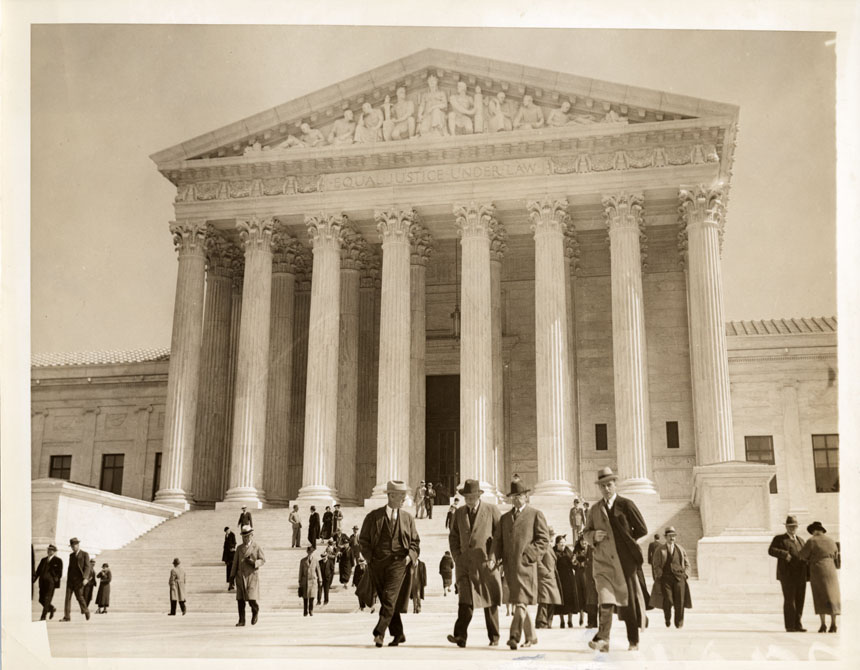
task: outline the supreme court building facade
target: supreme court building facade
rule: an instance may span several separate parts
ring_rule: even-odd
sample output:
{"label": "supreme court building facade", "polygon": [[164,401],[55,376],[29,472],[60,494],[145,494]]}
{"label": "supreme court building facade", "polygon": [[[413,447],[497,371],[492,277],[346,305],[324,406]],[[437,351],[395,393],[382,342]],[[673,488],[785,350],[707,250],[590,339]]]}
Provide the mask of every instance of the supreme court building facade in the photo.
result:
{"label": "supreme court building facade", "polygon": [[[592,487],[595,470],[607,464],[618,470],[622,491],[637,496],[688,499],[707,489],[708,471],[728,479],[791,480],[795,493],[778,511],[811,506],[813,458],[804,454],[806,433],[837,434],[834,385],[818,388],[819,373],[835,370],[835,320],[734,329],[739,387],[731,387],[720,262],[738,115],[736,106],[429,49],[152,155],[160,173],[176,186],[175,217],[170,226],[179,261],[170,356],[121,371],[135,386],[141,453],[134,459],[142,482],[131,495],[164,504],[184,509],[216,505],[359,504],[379,496],[389,479],[442,482],[449,492],[466,477],[476,478],[490,497],[504,491],[513,472],[525,479],[538,501],[564,503]],[[763,384],[771,384],[793,418],[771,430],[781,451],[793,435],[791,465],[748,465],[744,436],[757,433],[754,408]],[[43,427],[51,411],[37,408],[34,389],[34,478],[47,475]],[[820,506],[836,515],[836,498]],[[762,345],[767,335],[784,339]]]}

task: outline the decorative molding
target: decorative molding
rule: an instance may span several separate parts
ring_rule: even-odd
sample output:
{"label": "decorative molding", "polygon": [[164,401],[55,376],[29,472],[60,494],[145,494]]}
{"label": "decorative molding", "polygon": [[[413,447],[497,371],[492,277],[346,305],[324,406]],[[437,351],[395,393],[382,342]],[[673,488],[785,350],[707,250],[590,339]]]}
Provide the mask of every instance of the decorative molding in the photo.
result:
{"label": "decorative molding", "polygon": [[488,237],[493,224],[495,208],[492,203],[477,204],[473,201],[466,205],[455,204],[453,208],[458,234],[461,238],[470,237]]}
{"label": "decorative molding", "polygon": [[361,271],[360,288],[378,288],[381,284],[381,257],[378,252],[378,249],[367,244],[362,252],[361,261]]}
{"label": "decorative molding", "polygon": [[205,245],[207,229],[206,221],[203,219],[189,219],[176,222],[170,222],[169,229],[173,239],[175,249],[180,257],[187,255],[196,255],[205,253]]}
{"label": "decorative molding", "polygon": [[420,221],[416,213],[410,228],[411,254],[411,265],[418,265],[426,267],[435,248],[434,240],[430,232]]}
{"label": "decorative molding", "polygon": [[578,275],[580,267],[581,248],[576,231],[571,219],[569,218],[564,234],[564,253],[566,257],[570,259],[570,270],[573,275]]}
{"label": "decorative molding", "polygon": [[645,231],[644,206],[644,196],[640,193],[621,193],[605,196],[601,200],[603,206],[606,225],[610,235],[607,239],[611,244],[611,234],[612,230],[628,229],[634,227],[638,229],[640,246],[640,257],[642,268],[647,267],[648,247],[648,240]]}
{"label": "decorative molding", "polygon": [[305,217],[305,223],[311,243],[312,250],[324,247],[339,249],[341,241],[341,234],[343,223],[343,217],[340,215],[332,215],[321,212],[316,215],[309,215]]}
{"label": "decorative molding", "polygon": [[297,259],[302,253],[303,246],[298,239],[288,233],[285,227],[276,222],[272,238],[272,245],[273,259],[272,272],[277,273],[296,274],[296,269]]}
{"label": "decorative molding", "polygon": [[548,199],[528,201],[527,205],[528,215],[531,222],[530,228],[533,233],[548,232],[558,232],[564,235],[568,226],[569,216],[567,209],[569,204],[566,198]]}
{"label": "decorative molding", "polygon": [[494,218],[491,220],[490,235],[490,258],[491,262],[501,262],[507,249],[507,231],[505,225]]}
{"label": "decorative molding", "polygon": [[720,254],[722,253],[725,227],[724,217],[725,213],[725,189],[720,185],[709,188],[701,184],[693,187],[679,189],[679,206],[678,210],[683,233],[683,237],[679,234],[679,250],[686,264],[687,244],[687,229],[693,225],[699,225],[715,227],[718,232]]}
{"label": "decorative molding", "polygon": [[274,225],[274,220],[271,218],[259,218],[255,216],[247,219],[240,219],[236,221],[236,226],[246,253],[252,250],[259,250],[271,253],[272,247],[272,237]]}

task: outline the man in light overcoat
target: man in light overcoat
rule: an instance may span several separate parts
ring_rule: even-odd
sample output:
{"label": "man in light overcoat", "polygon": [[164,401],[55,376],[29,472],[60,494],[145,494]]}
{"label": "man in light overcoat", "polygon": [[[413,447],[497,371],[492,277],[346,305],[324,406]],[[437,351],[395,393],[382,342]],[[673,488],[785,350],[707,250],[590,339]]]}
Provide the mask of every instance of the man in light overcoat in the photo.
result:
{"label": "man in light overcoat", "polygon": [[499,628],[498,607],[501,602],[501,576],[496,564],[497,560],[494,537],[498,534],[501,515],[497,505],[479,499],[483,492],[478,481],[468,478],[459,493],[465,497],[466,505],[454,511],[449,532],[449,546],[455,566],[459,602],[457,619],[455,623],[453,635],[448,635],[447,640],[461,647],[466,647],[468,628],[475,608],[483,608],[490,646],[497,646],[500,637]]}
{"label": "man in light overcoat", "polygon": [[548,525],[543,513],[527,504],[528,489],[522,481],[512,481],[509,496],[512,506],[510,510],[501,516],[496,541],[496,554],[503,562],[510,602],[514,607],[509,637],[507,644],[512,649],[517,649],[521,635],[525,634],[524,647],[532,646],[537,640],[527,606],[537,604],[538,588],[538,563],[549,545]]}
{"label": "man in light overcoat", "polygon": [[247,525],[241,528],[242,543],[236,549],[231,577],[235,582],[239,620],[235,626],[245,626],[245,601],[250,604],[252,614],[251,625],[257,624],[259,609],[257,601],[259,597],[259,588],[258,569],[266,563],[263,551],[253,539],[253,528]]}
{"label": "man in light overcoat", "polygon": [[183,617],[186,613],[186,608],[185,585],[186,577],[184,569],[180,565],[180,558],[173,558],[173,565],[169,576],[170,598],[170,609],[169,616],[175,616],[177,603],[178,601]]}
{"label": "man in light overcoat", "polygon": [[317,593],[318,586],[322,583],[322,575],[320,570],[319,563],[314,556],[314,548],[310,546],[307,549],[307,555],[301,559],[300,564],[298,589],[299,595],[303,600],[303,616],[313,616],[314,594]]}
{"label": "man in light overcoat", "polygon": [[657,545],[652,558],[652,570],[654,582],[649,603],[652,608],[663,608],[666,627],[671,625],[673,605],[675,609],[674,622],[676,628],[682,628],[684,623],[684,609],[692,607],[689,587],[687,581],[690,576],[690,565],[686,550],[676,542],[676,532],[674,526],[668,526],[665,531],[666,543]]}

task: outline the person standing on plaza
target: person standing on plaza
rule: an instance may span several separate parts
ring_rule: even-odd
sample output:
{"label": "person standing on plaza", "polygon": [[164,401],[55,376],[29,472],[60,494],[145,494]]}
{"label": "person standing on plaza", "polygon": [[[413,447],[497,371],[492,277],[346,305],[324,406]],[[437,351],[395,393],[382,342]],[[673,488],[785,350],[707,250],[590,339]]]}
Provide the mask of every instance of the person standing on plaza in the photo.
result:
{"label": "person standing on plaza", "polygon": [[512,506],[510,510],[501,516],[498,533],[495,538],[496,548],[495,553],[502,561],[509,594],[508,599],[514,608],[507,645],[513,650],[517,649],[521,635],[525,634],[524,647],[532,646],[537,640],[527,607],[537,603],[538,589],[538,565],[549,544],[548,526],[543,513],[527,504],[528,488],[520,481],[512,481],[508,496]]}
{"label": "person standing on plaza", "polygon": [[242,543],[238,546],[234,556],[234,560],[231,578],[235,580],[236,588],[236,595],[239,618],[236,626],[245,626],[245,601],[250,604],[252,614],[251,625],[257,624],[259,609],[257,601],[259,597],[259,581],[258,572],[260,567],[265,564],[265,558],[262,550],[253,538],[253,528],[247,525],[241,528]]}
{"label": "person standing on plaza", "polygon": [[839,549],[836,542],[826,536],[826,530],[819,520],[807,526],[807,531],[811,536],[800,551],[800,558],[809,564],[810,582],[813,598],[815,613],[819,615],[821,624],[818,633],[826,632],[825,615],[829,614],[831,621],[829,633],[837,632],[836,618],[841,612],[841,597],[837,570],[840,566]]}
{"label": "person standing on plaza", "polygon": [[366,607],[370,607],[370,613],[374,612],[375,599],[376,599],[374,586],[371,582],[366,561],[361,555],[356,564],[353,576],[353,584],[359,604],[360,611],[364,611]]}
{"label": "person standing on plaza", "polygon": [[108,563],[102,564],[102,570],[98,573],[99,585],[96,597],[97,613],[106,613],[110,603],[110,595],[112,575]]}
{"label": "person standing on plaza", "polygon": [[427,583],[426,566],[419,558],[414,565],[412,580],[412,590],[411,594],[413,605],[413,613],[421,613],[421,602],[424,598],[425,588]]}
{"label": "person standing on plaza", "polygon": [[776,576],[781,585],[784,601],[783,606],[784,624],[786,632],[806,632],[801,623],[802,615],[806,592],[806,584],[809,578],[808,564],[801,558],[800,553],[804,545],[804,540],[797,535],[798,522],[796,516],[788,515],[785,522],[786,533],[775,536],[772,541],[767,554],[778,559]]}
{"label": "person standing on plaza", "polygon": [[335,504],[332,519],[332,536],[338,535],[342,531],[343,514],[341,510],[340,504]]}
{"label": "person standing on plaza", "polygon": [[642,588],[637,574],[644,558],[636,540],[647,534],[647,526],[634,501],[616,495],[617,477],[609,467],[604,467],[598,473],[597,483],[604,498],[592,507],[587,517],[583,535],[588,543],[594,545],[593,564],[593,573],[598,596],[598,632],[589,644],[590,648],[603,652],[608,651],[612,618],[615,612],[626,623],[629,650],[638,650],[640,628],[644,627],[646,619],[645,613],[648,596]]}
{"label": "person standing on plaza", "polygon": [[60,587],[63,570],[63,561],[56,555],[57,547],[50,543],[47,548],[47,556],[42,559],[32,575],[32,582],[39,582],[39,602],[43,607],[40,619],[45,620],[46,616],[52,620],[57,608],[52,605],[52,600],[56,589]]}
{"label": "person standing on plaza", "polygon": [[353,531],[349,538],[349,544],[353,565],[357,565],[361,556],[361,550],[359,540],[359,526],[353,526]]}
{"label": "person standing on plaza", "polygon": [[186,608],[185,587],[186,577],[184,569],[180,565],[180,558],[174,558],[172,567],[169,578],[170,598],[170,609],[169,616],[175,616],[177,603],[178,601],[183,617],[186,613]]}
{"label": "person standing on plaza", "polygon": [[676,531],[672,525],[665,529],[665,544],[661,544],[654,550],[652,568],[654,581],[650,601],[651,607],[663,609],[666,627],[670,627],[672,618],[672,607],[675,607],[674,620],[675,628],[682,628],[684,623],[684,609],[692,607],[689,587],[687,582],[690,577],[690,565],[686,550],[676,542]]}
{"label": "person standing on plaza", "polygon": [[326,506],[322,518],[322,526],[320,535],[320,539],[327,540],[331,538],[332,530],[332,524],[333,514],[330,506]]}
{"label": "person standing on plaza", "polygon": [[331,545],[327,544],[321,550],[320,556],[318,563],[321,579],[318,584],[317,589],[317,605],[328,604],[329,600],[329,595],[334,569],[334,562],[331,557],[329,549]]}
{"label": "person standing on plaza", "polygon": [[446,517],[445,526],[446,530],[450,530],[454,515],[457,509],[456,505],[452,503],[449,507]]}
{"label": "person standing on plaza", "polygon": [[436,492],[431,481],[426,484],[426,488],[424,500],[425,507],[428,519],[432,519],[433,507],[435,503],[435,498]]}
{"label": "person standing on plaza", "polygon": [[70,621],[71,603],[71,596],[74,595],[86,619],[90,620],[90,613],[85,600],[83,590],[86,583],[90,581],[91,573],[91,566],[89,556],[86,552],[80,549],[80,541],[76,538],[70,538],[70,544],[72,551],[69,557],[69,563],[67,573],[67,583],[64,607],[64,616],[61,621]]}
{"label": "person standing on plaza", "polygon": [[226,580],[228,584],[228,591],[234,590],[234,583],[231,576],[233,560],[237,544],[235,534],[226,526],[224,530],[225,535],[223,544],[222,555],[222,562],[224,562],[226,569]]}
{"label": "person standing on plaza", "polygon": [[386,628],[393,638],[388,646],[396,646],[405,641],[401,612],[405,612],[411,590],[411,566],[418,558],[420,550],[420,540],[413,517],[401,509],[410,488],[402,481],[391,480],[386,484],[387,504],[370,512],[364,519],[359,537],[363,556],[367,561],[380,603],[379,618],[373,630],[374,644],[378,647],[382,646]]}
{"label": "person standing on plaza", "polygon": [[459,493],[464,496],[465,505],[454,513],[448,537],[450,550],[450,556],[455,564],[458,596],[458,614],[453,633],[447,637],[448,641],[462,647],[466,646],[469,625],[475,608],[482,608],[490,646],[497,646],[500,638],[498,608],[501,602],[501,578],[496,565],[498,558],[495,545],[495,538],[499,532],[501,515],[498,506],[480,499],[483,493],[477,480],[467,479]]}
{"label": "person standing on plaza", "polygon": [[660,535],[655,533],[653,541],[649,543],[647,550],[647,560],[648,564],[653,566],[653,557],[656,550],[660,545]]}
{"label": "person standing on plaza", "polygon": [[580,500],[575,498],[569,514],[569,522],[572,529],[572,543],[575,544],[582,532],[585,522],[585,514],[583,509],[580,505]]}
{"label": "person standing on plaza", "polygon": [[316,510],[315,506],[311,506],[310,510],[308,532],[308,539],[312,548],[316,549],[316,543],[320,536],[321,527],[320,522],[320,517]]}
{"label": "person standing on plaza", "polygon": [[581,611],[579,602],[574,567],[574,552],[566,543],[564,534],[555,538],[554,550],[556,561],[556,570],[561,598],[561,604],[554,608],[554,613],[560,617],[560,627],[565,629],[565,614],[567,617],[567,626],[573,628],[572,615]]}
{"label": "person standing on plaza", "polygon": [[[553,545],[548,542],[547,547],[538,564],[538,604],[535,622],[535,629],[548,629],[552,627],[552,620],[556,607],[562,606],[562,599],[558,574],[556,556]],[[553,528],[548,528],[548,536],[553,539],[554,533]]]}
{"label": "person standing on plaza", "polygon": [[315,548],[308,546],[306,556],[301,559],[300,564],[298,581],[298,592],[299,596],[303,601],[303,616],[313,616],[314,595],[317,591],[322,579],[319,564],[315,559],[313,553]]}
{"label": "person standing on plaza", "polygon": [[242,505],[240,516],[238,522],[238,526],[240,529],[247,525],[253,528],[253,524],[252,517],[251,513],[247,510],[247,506]]}
{"label": "person standing on plaza", "polygon": [[292,529],[292,539],[291,548],[299,548],[301,543],[301,529],[302,525],[300,519],[298,505],[294,505],[289,515],[289,519]]}
{"label": "person standing on plaza", "polygon": [[440,561],[439,572],[443,582],[443,596],[446,596],[451,591],[452,577],[454,569],[454,561],[450,551],[445,551],[443,556]]}

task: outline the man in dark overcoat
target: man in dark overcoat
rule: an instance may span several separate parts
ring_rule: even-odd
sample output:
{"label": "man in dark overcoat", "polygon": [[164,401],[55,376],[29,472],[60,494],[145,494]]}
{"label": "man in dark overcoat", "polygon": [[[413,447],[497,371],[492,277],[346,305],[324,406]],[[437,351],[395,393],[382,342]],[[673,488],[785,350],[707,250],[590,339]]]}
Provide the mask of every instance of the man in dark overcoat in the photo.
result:
{"label": "man in dark overcoat", "polygon": [[247,525],[253,528],[253,523],[251,513],[247,510],[247,506],[242,506],[240,516],[238,522],[238,526],[240,529]]}
{"label": "man in dark overcoat", "polygon": [[672,525],[665,529],[666,542],[657,547],[652,558],[652,570],[654,581],[650,602],[651,607],[663,609],[666,627],[671,625],[673,605],[675,609],[674,620],[675,628],[682,628],[684,623],[684,610],[692,607],[688,581],[690,574],[690,563],[685,549],[676,542],[676,531]]}
{"label": "man in dark overcoat", "polygon": [[253,528],[248,525],[241,527],[242,543],[236,549],[231,577],[235,581],[236,589],[236,595],[239,618],[236,626],[245,626],[245,601],[250,604],[252,615],[251,624],[255,625],[258,619],[259,609],[257,601],[259,597],[259,582],[258,573],[259,569],[266,561],[262,550],[253,538]]}
{"label": "man in dark overcoat", "polygon": [[783,610],[785,630],[789,632],[805,632],[801,621],[806,592],[806,585],[809,578],[808,564],[799,555],[805,541],[797,535],[798,522],[796,516],[788,515],[785,523],[786,533],[775,536],[772,541],[768,551],[769,555],[778,559],[776,575],[781,584],[784,600]]}
{"label": "man in dark overcoat", "polygon": [[598,594],[598,632],[589,644],[591,648],[602,652],[609,651],[609,640],[613,614],[617,611],[619,618],[625,622],[630,650],[638,650],[640,628],[644,628],[646,619],[645,612],[648,598],[639,579],[639,571],[643,561],[643,554],[636,541],[648,533],[647,527],[641,514],[633,501],[616,494],[617,477],[608,466],[598,472],[597,484],[601,491],[603,499],[590,508],[583,534],[587,542],[594,546],[593,561],[593,571],[595,584]]}
{"label": "man in dark overcoat", "polygon": [[498,506],[480,499],[483,492],[477,480],[467,479],[459,493],[464,496],[466,504],[453,513],[448,537],[451,554],[455,564],[459,601],[457,619],[455,623],[453,635],[448,635],[448,641],[462,647],[466,646],[469,625],[475,608],[483,608],[490,646],[497,646],[500,637],[499,628],[498,607],[501,602],[501,576],[496,564],[497,560],[494,539],[498,533],[501,515]]}
{"label": "man in dark overcoat", "polygon": [[655,534],[653,541],[649,543],[647,550],[647,560],[648,564],[653,566],[653,558],[655,551],[661,543],[659,534]]}
{"label": "man in dark overcoat", "polygon": [[373,630],[374,644],[378,647],[382,647],[386,627],[393,638],[388,646],[396,646],[405,641],[401,613],[406,612],[411,591],[411,566],[418,558],[420,550],[420,540],[413,517],[401,509],[410,489],[403,481],[393,480],[386,484],[387,504],[383,507],[373,510],[365,517],[359,537],[362,553],[367,563],[380,603],[379,619]]}
{"label": "man in dark overcoat", "polygon": [[316,541],[320,538],[321,528],[321,524],[320,517],[316,510],[315,506],[311,506],[310,511],[308,529],[308,539],[311,546],[316,550]]}
{"label": "man in dark overcoat", "polygon": [[32,582],[39,582],[39,601],[43,608],[40,619],[45,620],[47,616],[52,619],[56,609],[52,604],[55,589],[59,588],[61,581],[63,569],[63,561],[56,555],[57,547],[50,543],[47,548],[47,556],[42,558],[32,577]]}
{"label": "man in dark overcoat", "polygon": [[90,579],[92,570],[88,553],[80,549],[80,541],[76,538],[71,538],[70,543],[72,552],[69,557],[69,563],[67,573],[67,585],[65,598],[64,615],[62,621],[70,621],[71,599],[73,593],[82,612],[89,621],[90,615],[85,599],[83,591],[85,585]]}
{"label": "man in dark overcoat", "polygon": [[234,583],[231,577],[233,559],[237,544],[235,534],[227,527],[224,528],[225,535],[222,553],[222,562],[224,562],[226,567],[226,580],[228,584],[228,591],[234,590]]}
{"label": "man in dark overcoat", "polygon": [[361,549],[359,539],[359,526],[353,526],[353,532],[349,539],[349,545],[352,556],[353,565],[357,565],[359,560],[361,557]]}
{"label": "man in dark overcoat", "polygon": [[510,602],[514,607],[509,637],[507,644],[512,649],[517,649],[521,635],[525,634],[524,647],[532,646],[537,640],[527,606],[537,604],[538,588],[538,563],[549,545],[548,525],[543,513],[527,504],[528,489],[522,481],[512,481],[509,496],[512,508],[500,517],[499,532],[495,537],[496,547],[495,553],[503,562]]}

